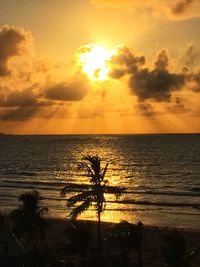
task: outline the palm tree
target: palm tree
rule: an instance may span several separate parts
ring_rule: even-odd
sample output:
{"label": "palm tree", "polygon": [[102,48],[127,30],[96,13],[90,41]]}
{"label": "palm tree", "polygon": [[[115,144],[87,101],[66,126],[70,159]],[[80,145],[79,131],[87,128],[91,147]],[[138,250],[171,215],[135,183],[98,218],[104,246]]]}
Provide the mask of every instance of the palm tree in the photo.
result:
{"label": "palm tree", "polygon": [[41,207],[39,204],[40,198],[39,193],[35,190],[31,192],[24,193],[19,196],[19,200],[22,204],[18,208],[11,212],[11,218],[14,222],[15,223],[14,232],[19,236],[23,235],[21,234],[26,234],[26,238],[27,246],[29,242],[36,250],[38,247],[39,241],[43,240],[45,236],[45,231],[48,226],[49,228],[49,225],[47,221],[43,218],[43,214],[47,212],[48,212],[48,208],[44,207]]}
{"label": "palm tree", "polygon": [[79,185],[81,184],[68,184],[62,189],[61,194],[63,197],[69,192],[76,192],[77,194],[72,196],[67,199],[67,207],[74,207],[74,209],[70,212],[69,216],[75,220],[80,214],[88,209],[92,205],[94,205],[97,213],[98,222],[98,226],[97,241],[98,247],[100,250],[101,242],[101,213],[105,210],[106,204],[105,194],[114,194],[117,198],[121,196],[124,192],[124,188],[109,185],[108,180],[105,180],[105,177],[108,166],[107,162],[103,168],[101,163],[102,161],[100,157],[96,155],[97,156],[86,155],[82,160],[79,165],[79,170],[86,172],[86,175],[89,179],[89,184]]}

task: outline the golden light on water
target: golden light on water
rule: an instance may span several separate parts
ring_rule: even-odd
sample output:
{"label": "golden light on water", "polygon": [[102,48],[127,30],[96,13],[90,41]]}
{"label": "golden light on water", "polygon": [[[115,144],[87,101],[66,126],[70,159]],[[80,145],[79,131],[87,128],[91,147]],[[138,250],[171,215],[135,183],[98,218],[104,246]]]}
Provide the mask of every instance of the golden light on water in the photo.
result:
{"label": "golden light on water", "polygon": [[110,70],[109,61],[116,51],[113,49],[107,49],[103,47],[97,45],[93,43],[90,43],[90,44],[80,47],[77,52],[77,56],[79,64],[80,65],[83,72],[87,75],[90,80],[104,80],[108,79],[108,74]]}

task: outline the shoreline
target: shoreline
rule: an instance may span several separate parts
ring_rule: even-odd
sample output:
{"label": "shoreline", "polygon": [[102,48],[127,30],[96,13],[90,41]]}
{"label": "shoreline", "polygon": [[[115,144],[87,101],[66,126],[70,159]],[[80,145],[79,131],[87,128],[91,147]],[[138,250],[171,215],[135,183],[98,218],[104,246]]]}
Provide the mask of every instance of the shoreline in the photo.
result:
{"label": "shoreline", "polygon": [[[199,230],[195,229],[187,229],[171,227],[167,227],[163,226],[164,227],[145,225],[144,223],[144,230],[148,233],[158,232],[156,233],[159,234],[165,234],[175,232],[181,233],[182,234],[187,238],[190,236],[199,238],[199,246],[200,244],[200,228]],[[47,220],[56,232],[61,232],[65,230],[65,228],[66,228],[72,225],[72,221],[70,219],[56,218],[48,218],[46,217]],[[96,227],[97,229],[97,221],[81,219],[77,219],[76,222],[81,225],[88,225],[94,232]],[[102,228],[102,233],[103,235],[105,230],[107,233],[107,231],[118,224],[119,223],[111,222],[107,222],[103,221],[101,222]],[[136,227],[138,225],[136,224],[131,224]],[[63,235],[62,238],[63,240]]]}
{"label": "shoreline", "polygon": [[[163,225],[164,226],[152,225],[146,224],[142,222],[144,225],[145,229],[157,229],[169,231],[175,231],[175,230],[184,232],[193,233],[199,233],[200,235],[200,228],[192,228],[171,226],[167,226]],[[58,221],[67,223],[67,224],[71,222],[71,219],[66,217],[67,218],[56,217],[50,216],[46,216],[47,221]],[[95,225],[97,224],[97,220],[85,219],[77,219],[78,222],[87,223],[87,222]],[[109,226],[115,225],[121,222],[102,221],[101,220],[102,225],[106,225]],[[136,225],[138,223],[134,223],[128,222],[132,224],[132,225]]]}

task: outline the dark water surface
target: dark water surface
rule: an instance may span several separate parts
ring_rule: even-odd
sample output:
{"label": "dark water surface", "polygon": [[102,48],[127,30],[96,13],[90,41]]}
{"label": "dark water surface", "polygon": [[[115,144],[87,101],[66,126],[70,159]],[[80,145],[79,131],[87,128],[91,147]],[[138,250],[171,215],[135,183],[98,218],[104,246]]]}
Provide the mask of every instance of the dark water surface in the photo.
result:
{"label": "dark water surface", "polygon": [[[12,136],[0,135],[0,210],[8,212],[18,205],[18,196],[23,192],[35,188],[39,190],[43,199],[43,204],[50,208],[50,216],[65,217],[67,213],[64,200],[60,196],[60,191],[66,182],[86,183],[88,179],[77,171],[77,164],[85,154],[97,154],[109,163],[107,177],[111,185],[118,185],[128,187],[127,194],[117,201],[112,196],[107,196],[107,210],[103,215],[103,220],[111,221],[127,220],[133,222],[140,220],[149,225],[168,226],[200,229],[200,134],[170,134],[168,135],[74,135],[40,136]],[[95,211],[91,209],[82,216],[82,218],[95,219]]]}

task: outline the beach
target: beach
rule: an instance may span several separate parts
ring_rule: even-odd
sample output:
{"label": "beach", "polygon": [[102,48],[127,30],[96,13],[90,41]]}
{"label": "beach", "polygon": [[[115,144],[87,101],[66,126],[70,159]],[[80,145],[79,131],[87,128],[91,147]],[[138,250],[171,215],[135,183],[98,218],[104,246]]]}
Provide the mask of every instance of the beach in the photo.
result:
{"label": "beach", "polygon": [[[177,232],[184,237],[186,246],[186,251],[185,255],[189,255],[197,249],[200,245],[200,232],[196,230],[185,230],[176,228],[156,227],[144,226],[144,232],[142,246],[142,257],[143,267],[160,267],[165,266],[162,255],[162,250],[165,244],[162,238],[163,235],[168,235],[171,233]],[[62,244],[69,244],[69,240],[67,237],[67,229],[69,229],[72,224],[71,221],[63,219],[48,219],[49,222],[52,227],[50,231],[48,229],[46,243],[50,246],[54,247],[59,246]],[[106,241],[115,224],[103,222],[102,225],[102,240],[104,240],[105,250],[107,250]],[[92,233],[93,239],[93,246],[95,246],[96,238],[97,224],[95,221],[77,220],[82,225],[87,225]],[[137,266],[138,251],[130,248],[128,254],[130,262],[135,265],[131,266]],[[111,246],[109,246],[110,251],[110,255],[120,255],[121,248],[115,243]],[[200,267],[200,252],[191,259],[191,267]]]}

